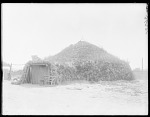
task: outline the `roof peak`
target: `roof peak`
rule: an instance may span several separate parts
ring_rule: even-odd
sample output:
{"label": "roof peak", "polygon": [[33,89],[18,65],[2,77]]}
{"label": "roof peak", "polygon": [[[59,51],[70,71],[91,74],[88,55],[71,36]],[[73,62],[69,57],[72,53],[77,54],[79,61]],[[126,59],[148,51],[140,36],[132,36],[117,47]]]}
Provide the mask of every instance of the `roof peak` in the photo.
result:
{"label": "roof peak", "polygon": [[83,36],[82,34],[81,41],[84,41],[85,40]]}
{"label": "roof peak", "polygon": [[89,43],[86,41],[81,40],[76,43]]}

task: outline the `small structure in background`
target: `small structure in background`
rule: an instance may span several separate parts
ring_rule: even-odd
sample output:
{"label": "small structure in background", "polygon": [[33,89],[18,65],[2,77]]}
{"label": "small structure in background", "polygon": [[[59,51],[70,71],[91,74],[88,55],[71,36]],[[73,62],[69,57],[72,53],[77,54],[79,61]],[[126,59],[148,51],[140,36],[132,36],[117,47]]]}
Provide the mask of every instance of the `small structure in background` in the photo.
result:
{"label": "small structure in background", "polygon": [[4,62],[3,63],[3,79],[6,80],[11,80],[11,75],[12,67],[12,63],[11,65]]}
{"label": "small structure in background", "polygon": [[10,70],[8,74],[8,80],[11,80],[11,76],[12,68],[12,63],[10,66]]}
{"label": "small structure in background", "polygon": [[133,71],[133,73],[135,77],[135,79],[140,79],[141,80],[145,79],[148,80],[148,70],[141,69],[139,68],[135,68]]}

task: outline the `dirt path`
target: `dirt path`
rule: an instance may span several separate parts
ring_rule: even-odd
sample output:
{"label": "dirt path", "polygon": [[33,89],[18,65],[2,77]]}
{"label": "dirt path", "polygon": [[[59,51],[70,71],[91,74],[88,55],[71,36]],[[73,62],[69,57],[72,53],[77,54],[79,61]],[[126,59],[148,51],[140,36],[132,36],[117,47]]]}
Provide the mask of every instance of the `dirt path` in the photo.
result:
{"label": "dirt path", "polygon": [[96,115],[98,114],[103,115],[123,115],[121,114],[128,115],[135,115],[148,114],[148,87],[147,89],[148,84],[144,81],[124,82],[123,81],[117,82],[102,82],[98,84],[78,83],[68,85],[64,85],[53,87],[44,87],[37,85],[23,84],[25,85],[11,85],[9,81],[5,81],[3,84],[3,114],[7,115],[11,114],[20,115],[48,115],[69,115],[67,114],[76,115],[85,115],[89,114]]}

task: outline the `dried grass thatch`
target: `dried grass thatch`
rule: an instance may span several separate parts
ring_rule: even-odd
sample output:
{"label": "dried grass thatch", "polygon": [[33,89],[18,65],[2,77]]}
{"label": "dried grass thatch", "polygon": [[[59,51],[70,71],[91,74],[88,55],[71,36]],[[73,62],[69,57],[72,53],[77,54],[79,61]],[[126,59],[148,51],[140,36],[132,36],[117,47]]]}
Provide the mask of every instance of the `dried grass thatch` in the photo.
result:
{"label": "dried grass thatch", "polygon": [[[83,41],[81,41],[77,43],[77,44],[69,46],[55,56],[49,58],[49,60],[45,61],[40,60],[38,61],[29,61],[25,66],[24,70],[31,64],[36,64],[43,63],[49,65],[54,71],[58,71],[54,74],[56,77],[55,84],[58,84],[70,81],[81,80],[89,81],[93,82],[97,82],[100,80],[105,80],[109,81],[116,80],[133,80],[134,78],[132,71],[128,63],[124,61],[119,59],[119,58],[112,55],[105,51],[105,50],[94,45]],[[26,82],[24,76],[21,78],[23,79],[22,82]],[[60,63],[58,64],[56,66],[56,63]]]}
{"label": "dried grass thatch", "polygon": [[92,82],[97,82],[101,80],[106,81],[123,80],[133,80],[134,78],[132,71],[128,63],[125,62],[120,60],[116,61],[100,60],[98,61],[82,61],[74,63],[74,67],[66,66],[61,65],[57,67],[57,71],[60,77],[62,83],[67,81],[80,80],[84,80]]}

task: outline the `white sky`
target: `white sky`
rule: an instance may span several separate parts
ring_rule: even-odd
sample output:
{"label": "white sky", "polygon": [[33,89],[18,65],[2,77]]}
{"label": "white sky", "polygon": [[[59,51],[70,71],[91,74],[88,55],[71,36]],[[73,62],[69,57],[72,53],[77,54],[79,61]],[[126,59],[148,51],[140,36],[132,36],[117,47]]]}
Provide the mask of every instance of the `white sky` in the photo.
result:
{"label": "white sky", "polygon": [[82,34],[85,41],[89,42],[103,48],[110,53],[124,60],[128,60],[132,69],[139,67],[141,68],[141,61],[143,56],[144,64],[144,68],[148,68],[148,36],[145,29],[146,28],[145,24],[146,10],[146,4],[35,4],[31,3],[27,4],[9,4],[3,3],[2,6],[2,53],[3,61],[10,63],[21,64],[25,63],[31,59],[31,55],[37,55],[42,58],[47,56],[56,54],[69,45],[74,44],[81,40]]}

